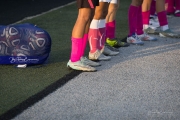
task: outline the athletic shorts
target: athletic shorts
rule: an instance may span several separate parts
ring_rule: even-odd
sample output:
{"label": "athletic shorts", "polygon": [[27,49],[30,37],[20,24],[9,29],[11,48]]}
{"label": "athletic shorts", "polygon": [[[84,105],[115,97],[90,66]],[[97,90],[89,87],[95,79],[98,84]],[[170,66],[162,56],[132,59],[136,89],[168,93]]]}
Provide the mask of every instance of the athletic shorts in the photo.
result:
{"label": "athletic shorts", "polygon": [[111,2],[109,3],[117,4],[117,1],[119,0],[111,0]]}
{"label": "athletic shorts", "polygon": [[99,0],[99,2],[111,2],[111,0]]}
{"label": "athletic shorts", "polygon": [[77,2],[78,9],[79,8],[96,8],[94,7],[99,6],[99,0],[76,0]]}

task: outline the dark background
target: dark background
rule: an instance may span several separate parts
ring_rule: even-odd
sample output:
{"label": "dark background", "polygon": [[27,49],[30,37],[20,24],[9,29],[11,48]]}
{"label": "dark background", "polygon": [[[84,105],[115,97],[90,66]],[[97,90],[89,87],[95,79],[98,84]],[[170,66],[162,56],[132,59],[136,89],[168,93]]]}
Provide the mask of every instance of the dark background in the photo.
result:
{"label": "dark background", "polygon": [[11,24],[23,19],[23,18],[31,16],[36,15],[49,10],[66,4],[72,2],[76,0],[1,0],[0,3],[0,25],[6,25]]}

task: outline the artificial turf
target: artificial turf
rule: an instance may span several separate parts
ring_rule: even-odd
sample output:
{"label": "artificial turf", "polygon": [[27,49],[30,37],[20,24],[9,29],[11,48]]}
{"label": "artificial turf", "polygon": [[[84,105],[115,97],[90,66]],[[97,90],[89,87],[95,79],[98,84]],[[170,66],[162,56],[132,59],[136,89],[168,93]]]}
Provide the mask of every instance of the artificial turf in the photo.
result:
{"label": "artificial turf", "polygon": [[[31,19],[25,20],[17,24],[25,23],[29,23],[34,24],[46,30],[50,34],[52,41],[52,46],[50,56],[47,63],[41,66],[34,66],[23,69],[16,68],[12,65],[0,65],[0,115],[4,114],[9,110],[26,100],[32,96],[43,90],[50,85],[61,79],[66,77],[66,75],[71,75],[72,70],[69,70],[66,66],[68,60],[70,56],[71,44],[71,32],[77,16],[77,12],[76,3],[68,6],[61,8]],[[116,29],[116,34],[118,38],[122,39],[127,35],[128,29],[127,16],[128,12],[128,8],[130,4],[130,0],[126,0],[120,2],[120,7],[117,14],[116,21],[117,26]],[[89,48],[88,46],[86,50],[86,55],[87,55]]]}

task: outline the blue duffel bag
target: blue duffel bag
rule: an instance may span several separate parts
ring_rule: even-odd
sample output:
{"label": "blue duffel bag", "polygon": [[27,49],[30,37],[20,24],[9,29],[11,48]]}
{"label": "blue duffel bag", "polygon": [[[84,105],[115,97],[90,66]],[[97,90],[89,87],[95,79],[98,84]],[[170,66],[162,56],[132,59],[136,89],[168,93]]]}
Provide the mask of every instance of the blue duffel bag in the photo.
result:
{"label": "blue duffel bag", "polygon": [[29,65],[43,64],[47,59],[49,56],[51,49],[51,38],[47,31],[43,30],[43,29],[36,26],[32,24],[26,23],[25,24],[21,24],[4,26],[0,26],[0,64],[15,64],[20,66],[20,67],[24,66],[25,67]]}

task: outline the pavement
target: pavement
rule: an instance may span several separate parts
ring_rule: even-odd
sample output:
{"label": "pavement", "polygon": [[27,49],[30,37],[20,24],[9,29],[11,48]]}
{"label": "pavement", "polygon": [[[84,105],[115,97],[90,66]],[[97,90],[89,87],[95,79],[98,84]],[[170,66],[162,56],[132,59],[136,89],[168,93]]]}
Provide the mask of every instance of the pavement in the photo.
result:
{"label": "pavement", "polygon": [[[159,40],[155,42],[145,42],[145,46],[132,45],[128,47],[120,48],[120,54],[112,57],[111,61],[101,61],[102,66],[96,68],[99,70],[96,72],[83,72],[55,91],[43,99],[27,109],[13,119],[14,120],[180,120],[180,39],[172,38],[164,38],[154,35]],[[180,18],[174,17],[168,19],[170,28],[175,32],[180,33]]]}

